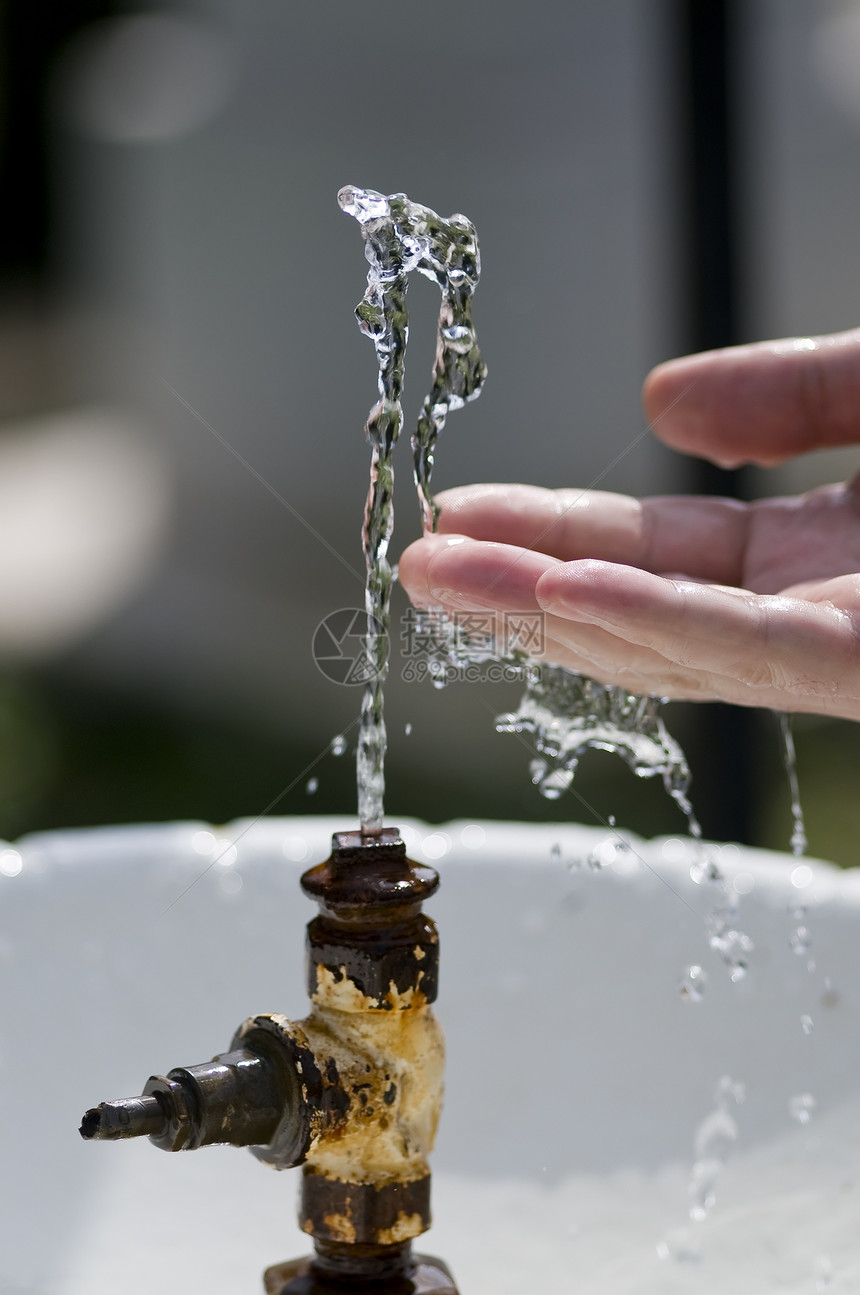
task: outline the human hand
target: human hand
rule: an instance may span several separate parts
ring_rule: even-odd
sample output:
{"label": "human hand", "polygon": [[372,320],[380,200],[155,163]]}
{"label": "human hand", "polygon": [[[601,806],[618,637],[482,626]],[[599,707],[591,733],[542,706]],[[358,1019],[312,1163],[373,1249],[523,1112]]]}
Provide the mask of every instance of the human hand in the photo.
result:
{"label": "human hand", "polygon": [[[543,489],[518,485],[476,485],[442,493],[439,532],[410,545],[400,560],[400,579],[415,604],[457,611],[544,612],[547,660],[635,692],[860,718],[860,478],[798,496],[746,504],[726,499],[674,496],[637,499],[605,492]],[[644,402],[657,434],[666,444],[730,467],[749,462],[768,466],[805,451],[860,442],[860,330],[830,337],[761,344],[688,357],[657,367],[645,382]]]}

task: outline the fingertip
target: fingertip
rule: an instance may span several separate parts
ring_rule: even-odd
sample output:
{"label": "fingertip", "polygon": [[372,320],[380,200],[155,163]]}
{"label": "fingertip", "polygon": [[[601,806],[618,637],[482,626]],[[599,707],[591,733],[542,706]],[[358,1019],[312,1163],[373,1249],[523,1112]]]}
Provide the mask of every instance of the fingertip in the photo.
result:
{"label": "fingertip", "polygon": [[[673,448],[696,453],[699,433],[707,430],[702,424],[702,406],[696,389],[711,371],[717,352],[706,352],[698,355],[682,357],[664,362],[652,369],[645,379],[642,390],[642,402],[646,417],[655,435],[666,444]],[[699,451],[711,455],[711,447]]]}
{"label": "fingertip", "polygon": [[644,380],[642,391],[642,398],[645,411],[650,421],[658,421],[668,408],[674,404],[687,387],[702,361],[707,359],[711,353],[707,353],[678,357],[660,363],[652,368]]}
{"label": "fingertip", "polygon": [[403,551],[398,564],[398,576],[401,584],[413,602],[419,602],[425,606],[430,605],[433,600],[429,584],[429,568],[433,559],[439,552],[471,543],[469,537],[460,535],[440,535],[434,533],[423,537],[413,542]]}
{"label": "fingertip", "polygon": [[668,361],[651,370],[643,386],[643,404],[655,434],[672,448],[703,457],[726,468],[748,463],[772,467],[793,455],[858,441],[856,412],[860,398],[860,329],[816,338],[798,337],[735,346]]}
{"label": "fingertip", "polygon": [[672,394],[676,386],[676,372],[679,362],[670,360],[659,364],[650,370],[644,381],[642,389],[642,404],[649,423],[654,423],[659,411],[674,398]]}

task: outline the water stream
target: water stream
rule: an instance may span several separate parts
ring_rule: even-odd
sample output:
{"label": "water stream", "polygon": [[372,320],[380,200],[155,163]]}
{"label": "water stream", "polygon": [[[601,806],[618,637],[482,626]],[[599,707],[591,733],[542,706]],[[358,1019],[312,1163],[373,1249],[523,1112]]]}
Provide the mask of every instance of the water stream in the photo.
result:
{"label": "water stream", "polygon": [[800,796],[796,762],[796,755],[792,729],[792,722],[789,714],[783,712],[778,715],[780,727],[783,760],[788,780],[791,801],[792,831],[790,846],[793,854],[800,857],[805,853],[808,844],[803,811]]}
{"label": "water stream", "polygon": [[387,555],[394,522],[392,453],[403,424],[402,397],[408,328],[406,301],[409,271],[415,270],[438,283],[442,296],[431,390],[425,399],[412,441],[415,481],[426,528],[434,530],[438,514],[429,493],[436,441],[450,411],[479,396],[486,373],[472,327],[471,300],[480,275],[479,243],[472,223],[458,213],[446,220],[402,194],[384,195],[346,185],[337,196],[340,207],[360,222],[369,268],[365,294],[355,311],[359,327],[374,342],[379,370],[379,400],[371,411],[364,429],[373,449],[362,539],[367,572],[366,595],[367,630],[365,644],[368,677],[363,698],[357,757],[358,808],[362,832],[379,832],[383,824],[385,750],[384,687],[389,665],[390,597],[393,576]]}

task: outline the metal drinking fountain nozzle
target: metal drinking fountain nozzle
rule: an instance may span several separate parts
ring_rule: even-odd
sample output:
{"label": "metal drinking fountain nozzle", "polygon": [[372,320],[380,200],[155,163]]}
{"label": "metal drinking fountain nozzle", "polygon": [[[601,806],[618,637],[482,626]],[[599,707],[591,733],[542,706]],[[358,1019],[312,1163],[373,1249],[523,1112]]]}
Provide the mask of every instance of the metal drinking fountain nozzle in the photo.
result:
{"label": "metal drinking fountain nozzle", "polygon": [[302,889],[319,904],[319,914],[307,927],[309,1016],[296,1024],[277,1014],[252,1016],[239,1027],[228,1050],[209,1062],[150,1077],[141,1096],[106,1102],[86,1112],[79,1132],[88,1141],[144,1136],[166,1151],[190,1150],[216,1143],[246,1146],[263,1162],[278,1169],[303,1165],[299,1222],[314,1241],[315,1255],[271,1268],[263,1275],[267,1295],[325,1295],[372,1289],[380,1295],[457,1295],[452,1278],[441,1261],[411,1254],[411,1241],[430,1226],[430,1175],[427,1156],[432,1147],[442,1104],[444,1041],[430,1006],[437,993],[439,935],[420,907],[440,884],[434,869],[411,862],[396,828],[373,834],[354,832],[334,834],[331,858],[303,874]]}

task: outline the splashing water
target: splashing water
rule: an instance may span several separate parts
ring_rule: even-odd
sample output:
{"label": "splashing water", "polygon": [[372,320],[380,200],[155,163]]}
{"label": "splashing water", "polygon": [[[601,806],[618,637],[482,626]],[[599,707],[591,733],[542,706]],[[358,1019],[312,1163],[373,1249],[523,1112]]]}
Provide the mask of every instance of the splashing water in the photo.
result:
{"label": "splashing water", "polygon": [[406,298],[408,272],[416,270],[437,283],[442,294],[431,391],[425,399],[412,442],[414,471],[425,527],[434,529],[437,515],[429,493],[436,441],[448,414],[479,395],[487,372],[478,349],[471,318],[471,300],[481,272],[476,231],[466,217],[456,214],[446,220],[400,194],[387,196],[346,185],[337,196],[342,210],[360,222],[369,267],[366,293],[356,309],[359,327],[374,343],[379,369],[379,400],[371,411],[364,429],[373,449],[362,538],[367,574],[365,602],[368,621],[365,648],[371,674],[363,697],[357,759],[359,814],[362,831],[379,832],[383,823],[385,730],[383,693],[389,660],[390,598],[393,572],[386,558],[394,524],[393,499],[394,478],[392,454],[404,420],[401,403],[408,329]]}
{"label": "splashing water", "polygon": [[496,718],[498,732],[530,735],[539,756],[530,764],[531,779],[546,799],[557,799],[570,788],[580,759],[589,748],[619,754],[638,777],[661,777],[667,792],[686,817],[689,835],[700,841],[702,832],[689,799],[690,771],[682,750],[663,725],[659,698],[635,695],[617,687],[606,687],[583,675],[530,658],[518,643],[529,636],[527,629],[521,629],[521,640],[508,634],[503,643],[487,632],[487,616],[467,614],[449,618],[437,611],[416,612],[414,627],[428,657],[426,673],[438,687],[453,679],[473,677],[469,669],[491,660],[503,664],[505,681],[524,683],[525,691],[516,710]]}
{"label": "splashing water", "polygon": [[686,815],[690,834],[697,839],[702,835],[688,798],[690,772],[682,750],[667,731],[659,714],[660,701],[654,697],[633,695],[618,687],[606,687],[562,667],[531,664],[525,670],[526,691],[516,711],[499,717],[495,724],[500,732],[530,733],[541,758],[532,765],[532,777],[545,797],[556,800],[571,785],[579,761],[587,749],[599,749],[620,755],[638,777],[661,776],[667,791]]}

